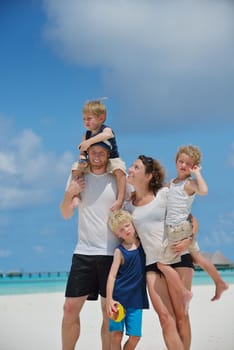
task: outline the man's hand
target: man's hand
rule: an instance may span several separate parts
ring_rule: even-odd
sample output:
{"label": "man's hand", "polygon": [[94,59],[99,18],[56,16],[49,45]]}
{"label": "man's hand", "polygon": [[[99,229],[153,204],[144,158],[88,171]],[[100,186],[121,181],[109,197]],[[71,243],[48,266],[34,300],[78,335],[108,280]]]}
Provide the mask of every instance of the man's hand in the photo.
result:
{"label": "man's hand", "polygon": [[71,180],[71,181],[64,195],[63,201],[62,202],[60,206],[61,212],[62,215],[64,219],[69,219],[73,215],[75,207],[76,207],[75,203],[73,201],[75,196],[79,196],[80,193],[84,190],[85,186],[85,182],[82,176],[81,178]]}
{"label": "man's hand", "polygon": [[72,197],[79,195],[84,189],[85,187],[85,182],[83,177],[81,177],[77,179],[73,179],[69,185],[68,189],[67,190],[68,193],[71,194]]}

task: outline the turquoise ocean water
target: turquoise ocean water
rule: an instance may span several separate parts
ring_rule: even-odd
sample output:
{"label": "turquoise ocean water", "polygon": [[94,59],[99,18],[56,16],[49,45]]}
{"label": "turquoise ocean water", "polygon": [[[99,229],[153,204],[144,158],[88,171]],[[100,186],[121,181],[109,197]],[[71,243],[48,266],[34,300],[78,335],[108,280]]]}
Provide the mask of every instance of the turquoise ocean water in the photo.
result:
{"label": "turquoise ocean water", "polygon": [[[42,273],[24,274],[21,276],[16,276],[12,277],[8,276],[4,276],[0,277],[0,295],[8,295],[23,294],[40,293],[63,292],[65,291],[66,281],[68,276],[68,272],[58,272],[54,273]],[[204,285],[213,284],[213,282],[209,276],[203,271],[195,271],[193,281],[193,285]],[[234,268],[219,271],[222,277],[226,282],[230,284],[234,284]]]}

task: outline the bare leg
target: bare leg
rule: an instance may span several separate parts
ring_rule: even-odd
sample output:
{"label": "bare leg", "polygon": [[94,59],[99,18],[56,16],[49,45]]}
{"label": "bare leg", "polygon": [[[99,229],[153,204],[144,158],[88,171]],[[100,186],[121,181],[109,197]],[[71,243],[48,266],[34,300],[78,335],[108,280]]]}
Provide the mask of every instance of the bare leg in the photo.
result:
{"label": "bare leg", "polygon": [[160,277],[160,276],[153,272],[147,272],[147,285],[150,298],[153,306],[158,315],[163,334],[164,340],[168,350],[185,350],[183,345],[177,329],[175,320],[172,306],[166,282],[164,276]]}
{"label": "bare leg", "polygon": [[126,184],[126,174],[120,169],[116,169],[114,172],[115,177],[116,175],[117,188],[118,196],[116,200],[112,205],[111,207],[111,211],[119,210],[122,207],[125,196]]}
{"label": "bare leg", "polygon": [[128,339],[124,345],[123,350],[132,350],[136,349],[136,347],[139,341],[140,341],[140,337],[136,336],[129,336],[129,338]]}
{"label": "bare leg", "polygon": [[111,332],[110,339],[111,337],[111,350],[121,350],[122,348],[121,346],[121,342],[123,337],[123,333],[120,331],[113,331],[115,332]]}
{"label": "bare leg", "polygon": [[102,313],[103,319],[101,329],[102,348],[102,350],[110,350],[111,348],[111,341],[109,329],[109,318],[106,311],[106,299],[102,297],[101,298],[101,303]]}
{"label": "bare leg", "polygon": [[182,282],[179,275],[178,274],[175,269],[174,269],[169,265],[163,264],[157,261],[157,265],[160,270],[164,275],[166,279],[169,289],[169,290],[176,289],[178,297],[181,298],[182,302],[184,306],[184,310],[185,314],[188,314],[189,304],[191,300],[193,295],[191,291],[187,289],[183,283]]}
{"label": "bare leg", "polygon": [[[116,332],[111,332],[111,350],[120,350],[122,349],[121,344],[123,336],[123,333],[119,331],[114,331]],[[123,350],[134,350],[136,347],[140,339],[140,337],[136,336],[129,336],[128,340],[125,343],[123,347]]]}
{"label": "bare leg", "polygon": [[215,267],[209,260],[202,256],[203,255],[199,252],[195,252],[197,253],[191,253],[192,256],[195,261],[200,267],[206,271],[208,275],[212,278],[215,284],[215,294],[212,298],[211,301],[219,300],[221,296],[224,291],[225,291],[229,288],[228,284],[222,279],[218,271]]}
{"label": "bare leg", "polygon": [[62,323],[62,349],[65,350],[74,350],[75,348],[76,342],[78,341],[80,333],[80,320],[79,315],[82,308],[86,299],[87,299],[87,296],[83,297],[75,298],[66,298],[65,300],[64,307],[64,311]]}
{"label": "bare leg", "polygon": [[80,201],[79,200],[78,196],[74,196],[72,199],[72,207],[74,208],[78,207]]}
{"label": "bare leg", "polygon": [[[170,295],[171,295],[172,303],[174,307],[174,311],[176,316],[176,321],[178,330],[184,346],[184,350],[189,350],[191,345],[191,327],[189,318],[189,314],[185,315],[184,310],[184,305],[181,303],[176,291],[172,288],[173,289],[169,289]],[[189,290],[191,289],[193,273],[193,268],[181,267],[176,269],[177,272],[180,277],[182,282],[187,289]]]}

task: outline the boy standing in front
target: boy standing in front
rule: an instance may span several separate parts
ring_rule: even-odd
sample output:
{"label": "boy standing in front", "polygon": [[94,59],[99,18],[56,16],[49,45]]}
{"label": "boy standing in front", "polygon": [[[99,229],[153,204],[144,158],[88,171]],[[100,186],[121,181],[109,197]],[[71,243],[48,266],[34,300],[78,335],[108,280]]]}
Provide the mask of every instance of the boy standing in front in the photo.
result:
{"label": "boy standing in front", "polygon": [[107,314],[111,317],[113,313],[117,311],[117,303],[122,304],[126,311],[125,317],[121,322],[116,322],[110,319],[109,329],[111,333],[111,350],[122,350],[121,343],[125,325],[126,329],[126,333],[129,337],[123,348],[130,350],[134,350],[139,342],[141,336],[142,322],[142,309],[147,309],[149,306],[146,289],[145,264],[145,255],[133,224],[131,214],[123,210],[119,210],[111,214],[108,223],[111,229],[116,237],[122,239],[122,243],[115,249],[113,262],[109,274],[107,282],[107,291],[106,300]]}

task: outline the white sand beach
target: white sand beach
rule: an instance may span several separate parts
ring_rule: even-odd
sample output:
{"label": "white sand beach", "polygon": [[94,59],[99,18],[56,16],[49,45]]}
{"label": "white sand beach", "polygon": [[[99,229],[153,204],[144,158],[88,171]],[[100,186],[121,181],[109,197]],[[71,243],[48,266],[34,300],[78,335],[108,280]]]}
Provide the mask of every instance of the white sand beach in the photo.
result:
{"label": "white sand beach", "polygon": [[[62,315],[62,309],[64,298],[63,293],[51,293],[47,294],[40,294],[0,296],[0,350],[61,350],[60,332]],[[232,284],[219,301],[211,302],[210,300],[214,292],[214,285],[193,286],[193,297],[190,308],[190,315],[192,327],[192,343],[191,350],[234,350],[234,284]],[[87,302],[84,307],[81,317],[82,326],[80,340],[76,347],[77,350],[95,349],[96,350],[101,349],[99,332],[101,316],[100,312],[99,301],[97,302]],[[139,350],[165,350],[166,348],[163,342],[159,322],[152,308],[148,311],[144,311],[143,328],[143,336],[137,348]]]}

